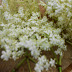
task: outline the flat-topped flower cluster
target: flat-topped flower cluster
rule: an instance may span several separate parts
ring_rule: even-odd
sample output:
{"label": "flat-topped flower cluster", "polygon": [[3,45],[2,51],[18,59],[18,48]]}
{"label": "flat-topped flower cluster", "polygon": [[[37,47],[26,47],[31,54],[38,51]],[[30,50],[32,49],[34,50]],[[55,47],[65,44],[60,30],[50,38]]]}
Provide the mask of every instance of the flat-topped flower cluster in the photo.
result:
{"label": "flat-topped flower cluster", "polygon": [[[62,28],[55,28],[54,25],[54,21],[50,21],[47,17],[48,16],[43,16],[45,17],[41,18],[41,15],[39,11],[35,11],[29,12],[29,7],[28,10],[25,10],[24,7],[20,6],[17,12],[18,13],[13,14],[9,11],[3,11],[5,12],[1,15],[3,15],[3,19],[5,19],[0,22],[0,40],[1,48],[5,50],[2,51],[1,59],[7,60],[12,59],[16,60],[17,59],[21,57],[21,56],[25,54],[25,51],[26,49],[30,51],[32,57],[33,55],[33,58],[38,59],[38,62],[36,64],[35,68],[34,68],[36,72],[40,72],[45,69],[48,70],[50,67],[55,66],[56,62],[55,63],[55,58],[54,60],[51,58],[50,62],[46,57],[45,55],[42,55],[42,51],[51,51],[51,49],[53,46],[57,46],[57,49],[55,50],[55,54],[58,55],[62,56],[64,54],[62,54],[65,49],[66,51],[66,47],[64,39],[62,38],[61,37],[60,33],[62,32]],[[52,14],[50,10],[49,10],[50,12],[50,13],[48,13],[50,17],[55,16],[55,15],[54,15],[56,13],[54,13]],[[57,15],[56,17],[58,17],[58,19],[62,20],[62,18],[65,19],[62,17],[61,19],[58,12],[56,15]],[[57,23],[60,22],[59,20]],[[50,1],[54,2],[52,0]],[[48,7],[46,8],[50,9]],[[51,15],[49,14],[51,13]],[[45,4],[44,5],[45,7]],[[50,5],[51,7],[51,4]]]}
{"label": "flat-topped flower cluster", "polygon": [[[33,13],[35,12],[32,12],[32,16],[28,19],[26,18],[24,13],[23,11],[23,7],[20,7],[18,11],[18,13],[13,15],[6,11],[5,13],[4,11],[4,17],[6,21],[7,19],[7,24],[6,24],[2,22],[0,25],[0,26],[4,28],[1,30],[0,31],[0,38],[1,48],[4,48],[4,52],[3,50],[2,53],[1,58],[5,60],[9,60],[7,59],[11,58],[15,60],[23,55],[26,52],[23,50],[27,49],[31,51],[31,55],[36,59],[38,59],[40,57],[41,53],[42,50],[46,51],[50,51],[52,49],[50,48],[54,46],[58,46],[57,52],[56,50],[55,53],[57,54],[62,55],[62,50],[65,50],[66,48],[67,47],[63,44],[65,43],[63,37],[62,39],[60,35],[61,29],[59,28],[55,29],[54,27],[53,29],[53,22],[48,20],[46,16],[42,17],[44,18],[38,18],[40,17],[40,13],[39,12]],[[36,66],[35,70],[37,68]],[[36,65],[37,67],[37,64]]]}

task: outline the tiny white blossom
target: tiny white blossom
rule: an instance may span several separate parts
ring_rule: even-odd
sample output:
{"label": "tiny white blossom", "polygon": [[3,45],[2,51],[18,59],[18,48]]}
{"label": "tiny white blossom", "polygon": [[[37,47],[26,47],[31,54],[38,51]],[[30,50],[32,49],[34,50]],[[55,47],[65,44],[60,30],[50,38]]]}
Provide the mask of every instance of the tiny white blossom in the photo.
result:
{"label": "tiny white blossom", "polygon": [[7,59],[9,59],[11,55],[11,51],[9,50],[5,50],[7,51],[2,51],[2,53],[1,58],[7,61],[9,60]]}
{"label": "tiny white blossom", "polygon": [[55,60],[51,59],[49,63],[50,63],[51,67],[55,66]]}

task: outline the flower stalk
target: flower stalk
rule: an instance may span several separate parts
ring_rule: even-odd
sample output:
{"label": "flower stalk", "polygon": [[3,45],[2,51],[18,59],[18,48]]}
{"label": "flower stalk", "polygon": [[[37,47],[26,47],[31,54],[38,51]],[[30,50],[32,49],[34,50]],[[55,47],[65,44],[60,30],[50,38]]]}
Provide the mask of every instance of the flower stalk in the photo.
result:
{"label": "flower stalk", "polygon": [[31,69],[30,65],[29,60],[33,62],[33,63],[37,63],[36,62],[34,59],[30,57],[30,52],[28,55],[28,50],[27,50],[24,56],[24,60],[23,58],[18,64],[15,69],[12,70],[12,72],[16,72],[14,71],[16,70],[23,64],[25,60],[27,60],[28,68],[29,68],[29,72],[32,72]]}
{"label": "flower stalk", "polygon": [[31,69],[29,61],[29,59],[27,59],[28,69],[29,67],[29,72],[32,72]]}
{"label": "flower stalk", "polygon": [[30,59],[33,63],[37,63],[36,62],[33,58],[29,57],[29,61]]}
{"label": "flower stalk", "polygon": [[66,42],[70,44],[71,46],[72,44],[70,41],[66,40]]}
{"label": "flower stalk", "polygon": [[15,69],[12,70],[12,72],[16,72],[14,71],[16,70],[23,64],[26,59],[25,57],[24,59],[19,62]]}
{"label": "flower stalk", "polygon": [[25,57],[22,61],[21,59],[21,61],[17,66],[16,68],[18,69],[24,62],[26,59]]}
{"label": "flower stalk", "polygon": [[61,66],[57,69],[59,69],[59,72],[62,72],[61,61],[62,57],[60,55],[59,62],[59,66]]}
{"label": "flower stalk", "polygon": [[58,64],[58,60],[56,55],[52,47],[51,50],[53,53],[55,57],[56,61],[57,65]]}
{"label": "flower stalk", "polygon": [[57,65],[58,65],[58,68],[59,72],[62,72],[61,61],[62,57],[60,55],[59,60],[58,62],[58,59],[52,47],[51,49],[55,57]]}

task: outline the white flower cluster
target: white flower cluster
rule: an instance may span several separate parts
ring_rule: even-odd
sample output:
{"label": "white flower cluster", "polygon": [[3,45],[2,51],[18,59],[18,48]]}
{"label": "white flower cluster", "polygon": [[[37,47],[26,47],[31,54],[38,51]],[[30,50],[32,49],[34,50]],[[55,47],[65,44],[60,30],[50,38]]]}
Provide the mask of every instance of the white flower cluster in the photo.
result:
{"label": "white flower cluster", "polygon": [[42,56],[38,58],[38,61],[35,67],[35,71],[38,72],[40,72],[44,70],[45,68],[47,72],[48,71],[50,67],[54,67],[55,65],[55,60],[51,59],[49,62],[45,56]]}
{"label": "white flower cluster", "polygon": [[[56,45],[57,46],[62,50],[65,50],[64,40],[60,37],[59,33],[61,32],[61,29],[58,28],[58,29],[53,28],[52,25],[53,27],[53,22],[48,22],[47,17],[45,16],[41,19],[37,18],[41,15],[40,14],[36,12],[35,14],[33,11],[31,18],[26,21],[22,20],[20,16],[21,13],[23,13],[23,8],[21,7],[18,12],[20,13],[12,15],[10,13],[6,11],[5,13],[4,11],[4,16],[5,18],[8,22],[8,24],[3,24],[3,22],[0,26],[4,27],[2,28],[4,29],[0,31],[1,47],[4,48],[5,48],[6,52],[5,50],[5,54],[3,51],[1,58],[6,59],[4,60],[8,60],[9,57],[11,56],[15,61],[16,57],[20,56],[21,55],[24,53],[24,48],[28,48],[31,52],[31,55],[35,57],[33,58],[38,58],[38,57],[40,54],[41,50],[45,50],[46,51],[50,50],[51,47]],[[6,57],[9,50],[10,50],[10,56],[9,54],[8,59],[7,57]],[[18,54],[19,52],[19,55]]]}
{"label": "white flower cluster", "polygon": [[47,71],[49,67],[55,66],[55,60],[52,60],[52,59],[49,61],[47,60],[45,56],[42,56],[41,58],[41,52],[43,51],[47,51],[51,50],[51,47],[56,46],[58,46],[58,48],[55,52],[58,56],[58,54],[61,55],[62,55],[62,51],[65,50],[66,50],[66,48],[65,43],[63,38],[61,38],[60,33],[61,33],[61,29],[59,28],[54,28],[53,25],[54,22],[53,21],[49,21],[45,15],[42,19],[39,12],[31,12],[31,14],[29,14],[30,15],[32,16],[28,17],[28,16],[28,13],[25,14],[25,11],[23,7],[19,7],[19,9],[17,13],[15,14],[11,14],[11,13],[7,11],[3,13],[3,18],[5,19],[4,23],[3,21],[0,23],[0,27],[3,29],[0,29],[0,40],[1,48],[5,49],[2,52],[1,58],[5,60],[9,60],[7,59],[11,58],[15,60],[22,56],[25,52],[25,49],[28,49],[31,53],[32,56],[36,59],[38,59],[38,63],[37,63],[35,68],[36,72],[40,72],[45,68]]}
{"label": "white flower cluster", "polygon": [[[62,28],[63,30],[66,30],[68,32],[68,34],[65,34],[66,36],[64,36],[65,38],[68,36],[69,38],[72,38],[72,35],[71,32],[72,32],[72,0],[46,0],[46,4],[42,2],[40,4],[46,8],[46,14],[48,14],[49,17],[52,18],[53,20],[55,20],[55,24],[54,24],[55,26]],[[68,35],[69,34],[69,35]],[[69,36],[70,36],[70,37]]]}

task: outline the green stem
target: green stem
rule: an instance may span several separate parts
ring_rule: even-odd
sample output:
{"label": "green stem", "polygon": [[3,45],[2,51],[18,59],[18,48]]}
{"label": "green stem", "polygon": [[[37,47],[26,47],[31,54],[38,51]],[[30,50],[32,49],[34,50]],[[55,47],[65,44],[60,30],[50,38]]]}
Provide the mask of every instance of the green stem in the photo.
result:
{"label": "green stem", "polygon": [[72,44],[71,42],[66,40],[66,42],[70,44],[71,46]]}
{"label": "green stem", "polygon": [[36,62],[33,58],[29,57],[29,58],[32,62],[36,63]]}
{"label": "green stem", "polygon": [[29,59],[27,59],[28,66],[29,68],[29,72],[31,72],[31,70],[30,66]]}
{"label": "green stem", "polygon": [[59,68],[59,72],[62,72],[61,62],[62,56],[60,56],[59,61],[60,68],[59,66],[58,70]]}
{"label": "green stem", "polygon": [[58,64],[58,60],[56,55],[52,47],[51,49],[56,59],[57,64]]}
{"label": "green stem", "polygon": [[62,72],[61,61],[62,57],[60,55],[59,62],[56,55],[52,47],[51,49],[56,59],[57,65],[59,65],[58,70],[60,71],[58,72]]}
{"label": "green stem", "polygon": [[24,59],[20,61],[18,65],[16,66],[16,70],[17,69],[23,64],[26,59],[25,57]]}
{"label": "green stem", "polygon": [[12,70],[12,72],[16,72],[14,71],[19,68],[24,62],[26,59],[25,57],[24,59],[19,62],[15,69]]}
{"label": "green stem", "polygon": [[12,72],[15,72],[15,69],[13,69]]}

